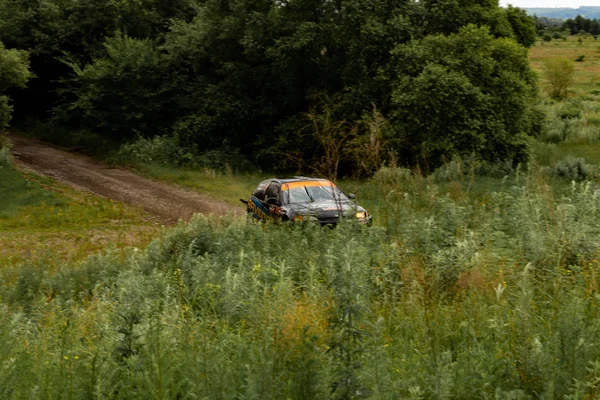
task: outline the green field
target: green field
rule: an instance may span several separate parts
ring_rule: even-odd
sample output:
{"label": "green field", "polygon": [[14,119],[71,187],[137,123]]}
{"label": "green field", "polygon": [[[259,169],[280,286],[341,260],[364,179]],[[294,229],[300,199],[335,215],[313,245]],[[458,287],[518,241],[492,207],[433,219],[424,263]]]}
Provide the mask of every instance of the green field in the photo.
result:
{"label": "green field", "polygon": [[119,203],[99,198],[90,194],[84,194],[50,179],[29,173],[22,173],[5,167],[0,169],[0,248],[0,267],[15,266],[23,262],[42,260],[52,266],[69,261],[76,261],[109,247],[120,249],[125,247],[145,245],[160,231],[160,227],[152,217],[140,211]]}
{"label": "green field", "polygon": [[[577,66],[576,82],[566,102],[543,101],[549,124],[567,132],[561,141],[536,143],[536,162],[510,170],[454,160],[429,176],[399,168],[383,168],[370,178],[341,180],[340,185],[374,214],[374,227],[366,229],[343,225],[335,229],[254,224],[243,219],[213,219],[197,215],[191,222],[161,230],[147,215],[118,203],[78,193],[49,179],[0,167],[0,336],[0,398],[281,399],[363,398],[390,399],[484,399],[595,399],[600,389],[600,321],[600,195],[596,172],[600,157],[600,88],[599,47],[593,39],[573,39],[535,46],[530,55],[544,87],[543,62],[551,57],[586,55]],[[249,194],[264,174],[244,175],[141,164],[135,167],[144,174],[205,192],[232,203]],[[564,107],[572,107],[578,115],[565,123]]]}

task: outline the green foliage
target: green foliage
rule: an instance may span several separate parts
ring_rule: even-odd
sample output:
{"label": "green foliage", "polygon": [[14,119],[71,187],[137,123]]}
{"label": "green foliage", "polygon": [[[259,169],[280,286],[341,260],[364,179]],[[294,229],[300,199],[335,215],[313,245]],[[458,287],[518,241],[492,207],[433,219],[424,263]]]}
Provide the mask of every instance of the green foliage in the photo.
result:
{"label": "green foliage", "polygon": [[10,149],[11,148],[4,147],[0,147],[0,168],[11,168],[12,166],[12,155]]}
{"label": "green foliage", "polygon": [[506,9],[507,18],[511,26],[515,39],[521,44],[527,47],[532,47],[535,43],[537,38],[536,25],[534,18],[528,15],[525,9],[514,7],[510,3]]}
{"label": "green foliage", "polygon": [[[535,134],[535,119],[529,109],[535,98],[522,99],[524,91],[535,93],[524,46],[531,46],[533,20],[518,8],[500,9],[495,2],[411,2],[345,0],[338,2],[303,0],[288,6],[265,1],[249,2],[234,0],[229,2],[180,0],[166,3],[153,0],[99,2],[66,0],[42,0],[29,6],[22,0],[1,4],[0,16],[15,15],[0,22],[0,33],[13,45],[32,51],[34,70],[40,74],[31,93],[39,112],[54,107],[57,88],[60,96],[59,106],[53,109],[54,121],[89,137],[97,133],[115,142],[127,142],[137,137],[174,136],[186,147],[197,146],[200,155],[235,148],[256,165],[282,170],[281,152],[295,153],[291,157],[330,175],[358,173],[371,174],[386,163],[438,165],[438,152],[450,157],[456,149],[429,141],[407,134],[396,111],[406,101],[413,107],[419,96],[397,102],[396,95],[417,70],[424,70],[431,63],[447,69],[453,80],[437,89],[454,91],[464,103],[445,118],[457,121],[451,130],[467,129],[457,152],[471,139],[470,152],[487,152],[482,157],[490,159],[492,148],[500,159],[526,158],[527,135]],[[444,63],[429,56],[414,60],[409,68],[392,50],[402,45],[424,46],[423,53],[432,52],[427,44],[451,35],[446,48],[472,35],[473,43],[481,41],[474,29],[488,26],[487,36],[493,43],[490,56],[497,70],[476,82],[467,73],[468,86],[457,66],[467,67],[473,59],[465,49],[447,51]],[[331,148],[319,142],[320,135],[301,135],[303,116],[310,114],[322,119],[328,113],[331,126],[347,126],[340,138],[326,141],[339,148],[335,141],[349,141],[344,157],[331,156]],[[502,118],[486,117],[491,103],[510,105]],[[428,127],[428,139],[444,136],[439,122]],[[323,96],[333,100],[329,111],[316,113]],[[418,81],[421,91],[432,88],[422,81],[435,78],[426,74]],[[470,113],[470,104],[485,98],[484,105]],[[432,107],[446,107],[452,95]],[[511,90],[499,91],[500,84],[510,86]],[[413,142],[405,148],[401,144],[405,139]],[[17,99],[17,104],[25,102],[25,95]],[[517,106],[525,110],[516,115]]]}
{"label": "green foliage", "polygon": [[45,260],[0,268],[0,323],[2,396],[45,397],[178,397],[329,398],[433,398],[538,397],[593,396],[599,351],[594,342],[599,333],[597,288],[600,206],[594,183],[556,186],[554,194],[541,173],[534,168],[494,181],[494,189],[474,196],[480,181],[437,185],[405,170],[386,169],[360,187],[366,199],[377,199],[376,226],[365,230],[343,225],[336,228],[268,226],[230,219],[217,220],[199,217],[166,231],[144,250],[132,249],[124,254],[108,251],[77,263],[49,264]]}
{"label": "green foliage", "polygon": [[10,122],[12,118],[12,114],[13,108],[10,104],[10,100],[8,96],[2,95],[0,98],[0,132],[4,131],[8,127]]}
{"label": "green foliage", "polygon": [[372,180],[381,184],[390,186],[393,185],[400,185],[404,182],[410,181],[411,176],[411,172],[409,169],[398,167],[393,168],[391,167],[382,167],[376,171],[372,178]]}
{"label": "green foliage", "polygon": [[73,68],[74,76],[71,80],[63,82],[69,84],[62,94],[72,101],[56,109],[57,120],[94,132],[100,132],[115,138],[131,138],[137,135],[149,137],[162,132],[169,124],[169,103],[164,94],[168,89],[162,79],[162,65],[160,61],[160,54],[151,40],[139,40],[124,36],[116,36],[105,41],[106,57],[98,59],[82,68],[72,61],[65,61]]}
{"label": "green foliage", "polygon": [[26,50],[31,53],[32,68],[38,79],[34,80],[26,91],[15,99],[17,105],[24,104],[27,108],[27,112],[21,111],[20,116],[47,118],[47,114],[54,106],[59,97],[55,92],[62,87],[58,82],[68,77],[72,71],[57,59],[65,58],[65,53],[78,62],[87,63],[106,54],[103,44],[106,37],[111,37],[117,32],[123,32],[129,36],[140,39],[157,39],[168,30],[168,21],[172,18],[187,19],[193,16],[195,0],[175,0],[167,2],[152,0],[129,1],[115,0],[106,1],[86,0],[17,0],[0,2],[0,37],[8,47]]}
{"label": "green foliage", "polygon": [[575,68],[573,63],[571,60],[559,58],[561,59],[553,59],[546,62],[545,69],[545,75],[549,84],[548,93],[551,98],[557,100],[563,100],[567,98],[569,89],[573,83]]}
{"label": "green foliage", "polygon": [[581,158],[568,157],[563,160],[558,161],[554,166],[545,168],[545,172],[552,175],[572,181],[578,182],[590,179],[595,175],[595,168],[585,162],[585,160]]}
{"label": "green foliage", "polygon": [[[3,43],[0,41],[0,93],[4,92],[8,89],[16,87],[23,88],[32,75],[29,69],[29,64],[28,53],[22,50],[10,49],[6,49]],[[5,95],[0,95],[0,132],[4,131],[8,126],[11,119],[12,109],[9,97]]]}
{"label": "green foliage", "polygon": [[164,135],[166,136],[155,136],[148,139],[140,138],[130,143],[123,144],[113,158],[117,162],[123,164],[158,164],[169,167],[207,168],[221,172],[248,172],[254,168],[237,149],[226,148],[211,150],[200,153],[196,144],[186,145],[180,141],[178,137]]}
{"label": "green foliage", "polygon": [[395,106],[392,123],[395,127],[394,147],[401,155],[400,159],[411,164],[417,160],[431,167],[439,165],[444,156],[478,154],[485,160],[492,161],[496,158],[521,162],[528,158],[528,140],[525,132],[532,132],[538,124],[539,114],[534,110],[535,94],[535,78],[528,65],[525,48],[505,39],[494,39],[487,29],[468,26],[455,35],[429,37],[424,40],[397,47],[394,51],[396,63],[392,100]]}
{"label": "green foliage", "polygon": [[576,57],[575,61],[578,62],[583,62],[585,59],[585,55],[580,55]]}
{"label": "green foliage", "polygon": [[10,88],[16,87],[23,88],[32,76],[29,67],[28,53],[22,50],[10,49],[5,48],[4,44],[0,43],[0,91],[5,91]]}

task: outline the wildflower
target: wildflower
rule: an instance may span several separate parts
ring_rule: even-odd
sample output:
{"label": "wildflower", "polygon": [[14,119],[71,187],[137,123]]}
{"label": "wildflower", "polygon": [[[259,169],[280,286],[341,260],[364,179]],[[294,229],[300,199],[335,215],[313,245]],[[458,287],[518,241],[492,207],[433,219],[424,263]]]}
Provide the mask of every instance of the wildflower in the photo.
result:
{"label": "wildflower", "polygon": [[70,358],[67,356],[63,356],[64,360],[68,360]]}

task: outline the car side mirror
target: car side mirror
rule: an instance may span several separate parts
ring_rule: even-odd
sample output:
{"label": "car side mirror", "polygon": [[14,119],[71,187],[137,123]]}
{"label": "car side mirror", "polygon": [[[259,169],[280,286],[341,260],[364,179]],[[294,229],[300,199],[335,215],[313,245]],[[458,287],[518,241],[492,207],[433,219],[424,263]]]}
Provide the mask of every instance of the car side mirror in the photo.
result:
{"label": "car side mirror", "polygon": [[350,199],[354,199],[356,198],[355,194],[351,193],[349,193],[348,196]]}

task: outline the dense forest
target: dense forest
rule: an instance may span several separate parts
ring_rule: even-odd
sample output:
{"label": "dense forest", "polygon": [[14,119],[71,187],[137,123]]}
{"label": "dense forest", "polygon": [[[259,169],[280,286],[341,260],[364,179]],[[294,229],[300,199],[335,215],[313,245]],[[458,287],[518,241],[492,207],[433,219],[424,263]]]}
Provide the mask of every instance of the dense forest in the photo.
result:
{"label": "dense forest", "polygon": [[587,33],[594,35],[600,34],[600,24],[597,19],[587,19],[579,15],[576,18],[572,19],[571,18],[566,20],[563,25],[563,29],[568,29],[570,34]]}
{"label": "dense forest", "polygon": [[411,1],[369,0],[173,0],[0,0],[0,90],[6,95],[0,98],[1,121],[5,127],[13,106],[14,124],[41,120],[69,138],[94,137],[117,145],[155,138],[171,150],[170,162],[182,164],[199,154],[244,159],[264,169],[303,169],[318,164],[325,170],[369,174],[386,164],[432,168],[455,155],[477,157],[487,161],[508,160],[517,163],[527,159],[530,138],[539,133],[542,115],[536,108],[538,88],[526,51],[535,41],[535,20],[517,7],[500,8],[496,0]]}

